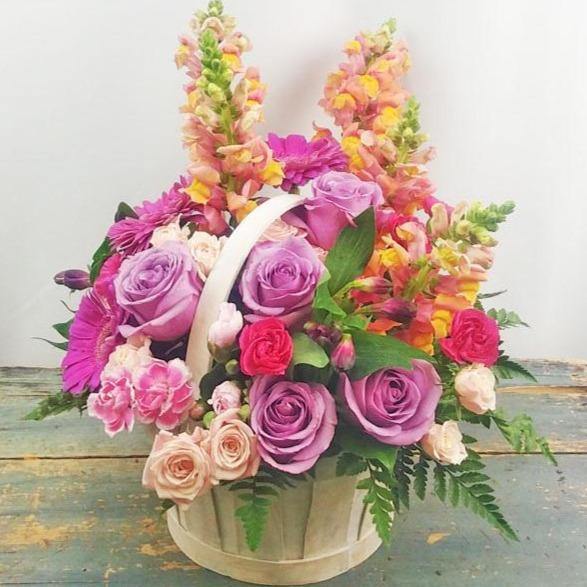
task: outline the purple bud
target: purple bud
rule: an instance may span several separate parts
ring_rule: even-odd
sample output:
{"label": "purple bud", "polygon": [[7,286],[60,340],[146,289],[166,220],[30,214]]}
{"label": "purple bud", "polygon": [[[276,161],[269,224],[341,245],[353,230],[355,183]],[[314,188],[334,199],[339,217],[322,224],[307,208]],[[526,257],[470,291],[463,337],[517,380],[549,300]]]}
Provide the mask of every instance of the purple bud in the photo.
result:
{"label": "purple bud", "polygon": [[88,272],[82,270],[70,269],[71,270],[66,270],[59,273],[54,276],[54,280],[56,284],[65,286],[72,290],[83,290],[89,288],[91,285]]}
{"label": "purple bud", "polygon": [[410,322],[416,316],[416,308],[413,303],[401,298],[391,298],[379,305],[377,305],[377,310],[387,318],[399,323],[406,324]]}
{"label": "purple bud", "polygon": [[331,354],[331,362],[334,367],[339,370],[344,371],[350,370],[354,366],[356,358],[355,348],[350,334],[343,334],[340,341]]}
{"label": "purple bud", "polygon": [[376,276],[369,277],[358,279],[352,282],[351,287],[356,290],[362,291],[367,293],[384,294],[392,287],[392,283],[388,280],[384,278]]}

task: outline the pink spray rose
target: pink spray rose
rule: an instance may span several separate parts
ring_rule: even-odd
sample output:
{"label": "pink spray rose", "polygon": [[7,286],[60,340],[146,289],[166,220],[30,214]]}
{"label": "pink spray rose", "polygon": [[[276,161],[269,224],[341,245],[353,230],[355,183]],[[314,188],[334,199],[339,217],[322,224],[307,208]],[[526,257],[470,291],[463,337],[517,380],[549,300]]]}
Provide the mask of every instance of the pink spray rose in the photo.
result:
{"label": "pink spray rose", "polygon": [[150,248],[126,259],[122,264],[119,275],[115,279],[116,298],[120,306],[131,314],[132,322],[120,327],[121,334],[127,338],[135,334],[144,334],[158,341],[173,340],[185,334],[190,329],[203,284],[193,260],[186,246],[179,242],[170,241],[158,248]]}
{"label": "pink spray rose", "polygon": [[459,465],[467,456],[466,448],[462,441],[462,435],[456,421],[447,421],[442,424],[433,424],[430,429],[422,439],[422,447],[429,456],[444,465]]}
{"label": "pink spray rose", "polygon": [[311,246],[303,237],[291,237],[281,242],[262,242],[257,244],[250,254],[244,269],[240,283],[240,291],[244,304],[252,312],[247,317],[251,322],[265,317],[281,318],[287,326],[307,318],[310,311],[315,291],[324,269]]}
{"label": "pink spray rose", "polygon": [[354,219],[368,208],[383,204],[383,197],[381,189],[376,183],[361,180],[351,173],[331,171],[319,177],[312,185],[313,195],[301,206],[284,216],[285,221],[306,231],[310,242],[324,249],[331,249],[342,229],[347,226],[354,225]]}
{"label": "pink spray rose", "polygon": [[435,411],[442,392],[441,381],[435,370],[429,362],[421,360],[414,360],[412,370],[396,368],[384,368],[361,379],[352,381],[345,373],[340,375],[338,393],[344,402],[349,419],[368,434],[383,443],[398,446],[408,445],[420,440],[434,421]]}
{"label": "pink spray rose", "polygon": [[317,383],[291,382],[278,377],[268,376],[261,376],[255,378],[250,390],[251,426],[257,435],[260,457],[275,468],[294,474],[298,474],[309,470],[331,443],[334,435],[337,418],[334,398],[325,386]]}
{"label": "pink spray rose", "polygon": [[221,349],[227,348],[233,345],[238,334],[243,327],[243,319],[242,315],[237,309],[234,303],[223,302],[220,306],[218,317],[216,321],[210,326],[208,334],[208,340],[210,344]]}
{"label": "pink spray rose", "polygon": [[465,408],[474,413],[479,415],[483,414],[489,410],[495,410],[496,406],[496,393],[495,391],[496,379],[491,369],[479,364],[475,364],[464,368],[456,375],[454,386],[460,402]]}
{"label": "pink spray rose", "polygon": [[209,432],[197,427],[192,434],[182,433],[176,436],[167,431],[161,431],[157,434],[150,454],[145,464],[142,481],[144,486],[155,490],[159,498],[173,500],[181,508],[185,508],[191,504],[194,499],[208,491],[217,482],[213,476],[213,465],[210,455],[210,447]]}
{"label": "pink spray rose", "polygon": [[211,398],[208,402],[212,406],[213,410],[217,415],[227,410],[241,407],[241,389],[232,381],[225,381],[214,388]]}
{"label": "pink spray rose", "polygon": [[159,429],[170,430],[174,428],[185,419],[193,403],[191,379],[191,375],[185,363],[179,359],[174,359],[169,362],[153,358],[149,363],[141,366],[133,376],[137,417],[141,422],[149,424],[154,422]]}
{"label": "pink spray rose", "polygon": [[102,376],[101,386],[98,392],[89,395],[87,402],[88,415],[103,420],[107,436],[113,437],[122,430],[132,431],[134,423],[133,406],[133,390],[131,378],[131,372],[121,367],[115,370],[111,370],[107,376]]}
{"label": "pink spray rose", "polygon": [[210,449],[212,460],[214,464],[214,477],[219,480],[230,481],[256,475],[260,462],[260,458],[257,447],[257,440],[251,428],[238,417],[238,409],[229,409],[214,418],[210,426]]}
{"label": "pink spray rose", "polygon": [[456,312],[453,318],[448,337],[440,340],[440,345],[444,354],[457,363],[461,364],[468,363],[479,363],[486,366],[491,366],[497,361],[499,354],[498,348],[499,342],[499,332],[497,322],[478,309],[467,309]]}

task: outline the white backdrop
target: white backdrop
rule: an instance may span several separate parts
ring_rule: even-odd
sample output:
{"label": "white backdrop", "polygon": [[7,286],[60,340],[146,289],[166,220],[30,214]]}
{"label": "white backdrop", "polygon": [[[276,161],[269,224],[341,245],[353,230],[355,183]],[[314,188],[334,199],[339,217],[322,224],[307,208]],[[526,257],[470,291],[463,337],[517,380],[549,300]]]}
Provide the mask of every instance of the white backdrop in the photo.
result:
{"label": "white backdrop", "polygon": [[[281,133],[310,133],[312,120],[327,122],[317,105],[325,77],[341,59],[341,46],[360,29],[372,28],[391,15],[397,17],[400,33],[410,45],[414,66],[407,83],[422,102],[422,122],[440,153],[430,170],[440,196],[451,202],[474,197],[488,201],[517,200],[519,210],[500,234],[501,244],[489,290],[509,288],[499,303],[518,311],[534,328],[507,333],[511,352],[518,357],[585,358],[586,231],[587,105],[585,3],[542,0],[410,0],[281,0],[229,0],[226,4],[255,45],[246,62],[259,65],[270,90],[266,105],[267,127]],[[31,337],[51,335],[50,324],[68,318],[59,301],[70,296],[51,282],[52,275],[60,269],[84,266],[105,232],[119,199],[133,203],[159,195],[186,166],[179,135],[182,74],[176,72],[172,61],[177,34],[184,30],[192,11],[203,4],[198,0],[3,0],[0,27],[0,231],[0,365],[56,365],[61,354]]]}

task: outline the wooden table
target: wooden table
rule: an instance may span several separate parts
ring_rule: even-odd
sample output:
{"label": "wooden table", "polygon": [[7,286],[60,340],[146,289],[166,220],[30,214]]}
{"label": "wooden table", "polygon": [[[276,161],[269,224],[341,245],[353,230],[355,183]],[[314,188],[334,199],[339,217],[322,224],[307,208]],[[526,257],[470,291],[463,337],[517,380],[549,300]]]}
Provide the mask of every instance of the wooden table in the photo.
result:
{"label": "wooden table", "polygon": [[[158,514],[156,496],[141,487],[140,476],[150,442],[140,431],[108,440],[97,421],[71,413],[38,423],[21,420],[39,399],[60,387],[56,370],[0,368],[0,584],[94,584],[216,587],[239,584],[195,566],[179,551],[168,536],[165,520]],[[516,455],[493,433],[483,435],[479,450],[487,455],[489,473],[495,476],[503,510],[522,538],[520,545],[505,542],[489,526],[465,510],[449,508],[431,496],[397,520],[394,542],[389,549],[381,548],[369,561],[344,576],[322,584],[329,587],[464,585],[501,587],[525,585],[567,587],[587,585],[587,363],[565,363],[550,361],[531,361],[526,364],[538,376],[541,386],[509,388],[501,391],[498,403],[512,413],[523,410],[533,416],[540,431],[550,438],[560,466],[551,466],[539,455]]]}

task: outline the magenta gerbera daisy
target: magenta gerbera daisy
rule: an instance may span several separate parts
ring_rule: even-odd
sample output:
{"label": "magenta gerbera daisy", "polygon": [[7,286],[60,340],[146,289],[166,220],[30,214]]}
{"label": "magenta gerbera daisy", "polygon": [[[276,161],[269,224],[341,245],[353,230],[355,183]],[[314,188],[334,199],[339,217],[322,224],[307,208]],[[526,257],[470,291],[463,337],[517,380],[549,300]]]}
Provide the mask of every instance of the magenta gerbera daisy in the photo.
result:
{"label": "magenta gerbera daisy", "polygon": [[120,307],[116,304],[113,291],[109,288],[101,288],[99,292],[95,287],[83,297],[69,331],[68,351],[62,362],[64,390],[73,394],[80,394],[87,390],[96,390],[100,384],[100,376],[108,360],[110,354],[118,344],[125,341],[118,332],[119,325],[123,322],[124,314]]}
{"label": "magenta gerbera daisy", "polygon": [[136,218],[128,217],[113,224],[108,231],[108,237],[114,249],[125,256],[134,254],[148,248],[153,232],[157,227],[166,225],[180,218],[184,222],[192,221],[198,224],[205,220],[202,206],[196,203],[183,190],[191,184],[191,178],[181,176],[173,185],[169,191],[162,194],[160,198],[153,202],[144,201],[142,205],[135,207]]}
{"label": "magenta gerbera daisy", "polygon": [[273,133],[269,133],[267,142],[274,154],[275,159],[283,163],[285,176],[281,186],[282,190],[289,191],[293,188],[304,185],[313,179],[329,171],[346,171],[348,165],[346,156],[337,141],[332,137],[322,137],[308,141],[301,135],[292,134],[284,138],[279,137]]}

